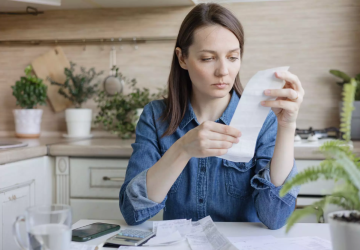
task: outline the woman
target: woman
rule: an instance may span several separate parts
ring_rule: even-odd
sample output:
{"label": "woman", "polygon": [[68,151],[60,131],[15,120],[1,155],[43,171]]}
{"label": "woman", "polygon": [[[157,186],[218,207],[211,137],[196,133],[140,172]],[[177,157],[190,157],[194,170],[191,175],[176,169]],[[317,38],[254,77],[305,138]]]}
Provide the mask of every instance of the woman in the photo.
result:
{"label": "woman", "polygon": [[225,154],[230,147],[241,140],[241,131],[228,126],[241,96],[241,88],[239,74],[244,47],[244,33],[241,25],[229,10],[216,4],[199,4],[183,20],[177,39],[168,84],[169,96],[164,100],[154,101],[146,105],[136,128],[136,142],[132,144],[133,152],[128,165],[125,181],[120,191],[120,209],[127,223],[133,225],[142,223],[164,209],[164,219],[177,219],[184,218],[196,221],[208,215],[215,221],[230,221],[261,222],[271,229],[281,228],[294,209],[298,188],[292,190],[284,197],[279,197],[279,191],[284,182],[296,174],[293,145],[297,114],[304,95],[304,91],[298,78],[289,72],[277,72],[276,77],[286,81],[285,87],[280,90],[266,90],[265,95],[277,97],[275,101],[267,101],[261,104],[272,108],[258,136],[254,157],[248,163],[236,163],[216,157]]}

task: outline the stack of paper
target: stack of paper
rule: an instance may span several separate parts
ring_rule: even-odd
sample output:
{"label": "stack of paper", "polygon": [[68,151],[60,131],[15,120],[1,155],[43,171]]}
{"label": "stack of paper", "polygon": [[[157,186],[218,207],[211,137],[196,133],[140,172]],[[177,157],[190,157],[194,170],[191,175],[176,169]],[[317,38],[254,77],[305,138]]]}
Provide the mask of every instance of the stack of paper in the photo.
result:
{"label": "stack of paper", "polygon": [[[177,220],[159,221],[153,222],[153,232],[156,233],[156,237],[152,238],[145,245],[147,250],[155,249],[159,246],[167,246],[177,244],[186,241],[192,250],[236,250],[236,247],[225,237],[217,229],[210,216],[208,216],[196,222],[191,222],[191,220],[181,219],[183,220]],[[138,247],[120,247],[119,249],[133,250],[138,249]]]}
{"label": "stack of paper", "polygon": [[[226,237],[220,233],[209,215],[208,216],[196,222],[192,222],[186,219],[178,220],[159,221],[153,222],[153,231],[157,236],[149,240],[145,245],[144,249],[151,250],[160,249],[170,249],[175,250],[179,249],[204,250],[265,250],[324,250],[331,250],[331,242],[317,237],[276,238],[270,235],[266,236],[236,237]],[[140,248],[138,247],[127,247],[121,246],[119,250],[135,250]],[[166,247],[162,248],[158,246]]]}

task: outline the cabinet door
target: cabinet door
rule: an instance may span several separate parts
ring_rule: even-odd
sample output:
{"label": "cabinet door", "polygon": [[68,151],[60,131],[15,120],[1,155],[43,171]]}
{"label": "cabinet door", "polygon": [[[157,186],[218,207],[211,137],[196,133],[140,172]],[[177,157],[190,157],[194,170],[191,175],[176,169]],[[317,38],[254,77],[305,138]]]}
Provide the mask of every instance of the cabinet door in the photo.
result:
{"label": "cabinet door", "polygon": [[12,232],[12,226],[17,216],[22,215],[27,207],[35,205],[35,192],[34,185],[36,181],[32,180],[27,182],[21,183],[5,189],[0,190],[0,213],[2,222],[2,226],[0,228],[0,241],[2,244],[1,249],[5,250],[10,249],[20,249],[17,245],[14,239]]}
{"label": "cabinet door", "polygon": [[[24,215],[27,207],[37,205],[44,205],[53,203],[54,199],[54,160],[49,157],[46,156],[2,165],[0,165],[0,250],[8,250],[19,249],[14,240],[12,233],[12,225],[18,215]],[[20,224],[24,226],[25,222]]]}

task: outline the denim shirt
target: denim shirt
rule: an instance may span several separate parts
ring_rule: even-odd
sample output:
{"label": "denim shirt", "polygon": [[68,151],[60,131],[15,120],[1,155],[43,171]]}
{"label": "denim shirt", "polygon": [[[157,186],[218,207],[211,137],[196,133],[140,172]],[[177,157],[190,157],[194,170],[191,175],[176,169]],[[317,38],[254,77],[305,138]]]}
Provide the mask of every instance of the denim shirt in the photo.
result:
{"label": "denim shirt", "polygon": [[[262,127],[257,139],[255,152],[253,158],[248,162],[233,162],[216,157],[196,158],[191,158],[169,191],[164,200],[160,204],[149,199],[147,194],[146,177],[148,169],[154,165],[175,142],[190,130],[196,128],[199,124],[190,102],[183,119],[177,129],[172,135],[161,138],[168,126],[168,122],[161,122],[159,118],[165,108],[164,100],[156,100],[146,105],[136,127],[136,139],[132,146],[133,152],[129,161],[124,183],[121,188],[119,196],[120,209],[124,218],[129,225],[137,225],[156,215],[160,210],[164,209],[163,220],[176,219],[190,219],[196,221],[209,215],[215,221],[242,222],[261,222],[271,229],[277,229],[283,226],[294,209],[299,187],[295,187],[283,197],[278,196],[282,186],[277,187],[271,183],[269,166],[274,150],[277,131],[277,118],[274,113],[270,111]],[[220,118],[214,122],[229,125],[240,98],[233,90],[231,99],[226,109]],[[297,173],[294,160],[293,167],[285,182]]]}

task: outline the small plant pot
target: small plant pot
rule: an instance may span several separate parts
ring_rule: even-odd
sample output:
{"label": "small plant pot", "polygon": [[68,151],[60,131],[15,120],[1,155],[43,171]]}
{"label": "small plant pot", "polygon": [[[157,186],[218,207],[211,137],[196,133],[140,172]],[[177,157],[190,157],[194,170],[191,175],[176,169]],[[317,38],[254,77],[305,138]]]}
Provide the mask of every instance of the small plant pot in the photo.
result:
{"label": "small plant pot", "polygon": [[15,123],[15,135],[19,138],[37,138],[40,136],[41,124],[41,120],[43,112],[43,110],[39,109],[14,109],[13,112]]}
{"label": "small plant pot", "polygon": [[[352,113],[351,126],[351,139],[354,140],[360,140],[360,101],[353,101],[354,109]],[[343,104],[343,102],[339,102],[339,107],[340,115],[341,115]]]}
{"label": "small plant pot", "polygon": [[328,216],[330,228],[332,245],[332,250],[350,250],[359,249],[360,243],[360,221],[356,222],[349,222],[333,218],[336,216],[340,216],[340,217],[344,215],[348,217],[350,213],[355,212],[353,213],[359,214],[359,211],[338,211],[329,214]]}
{"label": "small plant pot", "polygon": [[88,136],[90,135],[92,116],[92,110],[90,109],[66,109],[65,112],[65,120],[66,118],[68,136],[75,137],[81,137]]}

